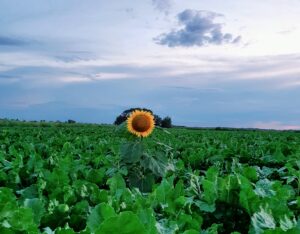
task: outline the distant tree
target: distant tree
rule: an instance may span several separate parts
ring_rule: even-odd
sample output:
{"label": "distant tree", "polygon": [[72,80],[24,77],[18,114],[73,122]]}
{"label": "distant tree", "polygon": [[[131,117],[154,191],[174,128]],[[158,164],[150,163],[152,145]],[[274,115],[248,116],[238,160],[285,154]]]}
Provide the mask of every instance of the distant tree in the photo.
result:
{"label": "distant tree", "polygon": [[162,119],[161,123],[161,127],[166,128],[171,128],[172,126],[172,122],[170,117],[169,116],[165,117],[164,119]]}
{"label": "distant tree", "polygon": [[67,122],[67,123],[72,124],[77,122],[74,120],[69,119]]}
{"label": "distant tree", "polygon": [[123,116],[123,112],[121,115],[117,116],[116,120],[114,122],[115,125],[119,125],[123,123],[127,118],[124,114]]}
{"label": "distant tree", "polygon": [[149,109],[145,108],[132,108],[128,109],[124,111],[118,116],[116,118],[114,122],[115,125],[119,125],[126,121],[130,114],[132,112],[136,110],[140,110],[150,112],[153,116],[154,115],[154,119],[155,121],[155,125],[160,126],[161,126],[161,121],[162,121],[161,117],[157,116],[159,115],[155,115],[152,113],[154,112]]}
{"label": "distant tree", "polygon": [[159,116],[155,114],[154,117],[156,127],[157,126],[161,126],[162,122],[162,118]]}

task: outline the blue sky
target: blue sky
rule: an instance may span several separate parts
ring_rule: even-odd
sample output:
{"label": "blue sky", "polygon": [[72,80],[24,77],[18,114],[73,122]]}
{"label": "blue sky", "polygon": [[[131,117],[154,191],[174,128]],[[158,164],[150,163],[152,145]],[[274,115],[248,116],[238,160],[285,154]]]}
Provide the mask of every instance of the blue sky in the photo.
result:
{"label": "blue sky", "polygon": [[110,0],[67,0],[61,1],[51,0],[0,0],[0,117],[16,118],[28,120],[62,120],[73,119],[83,122],[112,123],[118,114],[129,107],[144,107],[149,108],[162,117],[169,115],[175,124],[191,126],[214,127],[218,126],[271,128],[282,129],[300,129],[300,29],[299,0],[229,0],[225,1],[217,0]]}

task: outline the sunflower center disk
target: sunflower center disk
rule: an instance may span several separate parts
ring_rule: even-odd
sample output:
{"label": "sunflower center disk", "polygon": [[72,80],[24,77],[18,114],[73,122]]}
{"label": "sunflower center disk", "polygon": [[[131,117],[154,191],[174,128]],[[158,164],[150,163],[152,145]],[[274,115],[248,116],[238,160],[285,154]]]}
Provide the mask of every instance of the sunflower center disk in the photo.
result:
{"label": "sunflower center disk", "polygon": [[137,131],[138,132],[144,132],[150,129],[151,124],[149,120],[146,116],[140,115],[137,116],[133,119],[132,124],[133,129]]}

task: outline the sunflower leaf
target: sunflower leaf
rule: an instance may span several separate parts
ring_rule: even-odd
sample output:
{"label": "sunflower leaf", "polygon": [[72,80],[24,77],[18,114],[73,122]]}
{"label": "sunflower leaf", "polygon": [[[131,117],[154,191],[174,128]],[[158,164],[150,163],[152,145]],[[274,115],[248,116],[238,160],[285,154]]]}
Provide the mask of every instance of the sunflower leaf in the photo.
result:
{"label": "sunflower leaf", "polygon": [[125,143],[121,145],[121,159],[126,163],[134,163],[139,161],[143,153],[144,149],[144,148],[141,142],[135,141],[137,142],[131,142]]}
{"label": "sunflower leaf", "polygon": [[129,175],[128,179],[131,187],[135,187],[139,188],[140,191],[145,192],[151,192],[152,188],[152,187],[154,183],[155,182],[154,177],[152,174],[148,174],[142,177],[135,173],[133,173]]}
{"label": "sunflower leaf", "polygon": [[143,161],[142,162],[142,166],[145,168],[147,168],[152,171],[152,173],[156,175],[156,176],[160,176],[163,177],[165,174],[168,168],[167,169],[168,163],[167,158],[165,158],[162,154],[161,157],[155,158],[153,156],[146,154],[145,153],[145,157]]}

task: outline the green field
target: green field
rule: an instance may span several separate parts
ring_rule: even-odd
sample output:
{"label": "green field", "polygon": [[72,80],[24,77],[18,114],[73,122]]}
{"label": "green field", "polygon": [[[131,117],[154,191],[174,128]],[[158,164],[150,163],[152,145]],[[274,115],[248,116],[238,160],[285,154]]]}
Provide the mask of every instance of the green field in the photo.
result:
{"label": "green field", "polygon": [[[131,233],[160,234],[183,233],[188,234],[211,233],[300,233],[300,132],[198,130],[174,128],[168,130],[156,129],[152,135],[142,140],[143,150],[135,149],[129,152],[125,142],[135,141],[123,129],[108,125],[2,122],[0,126],[0,233],[101,233],[114,234]],[[146,155],[144,159],[134,158],[141,152]]]}

